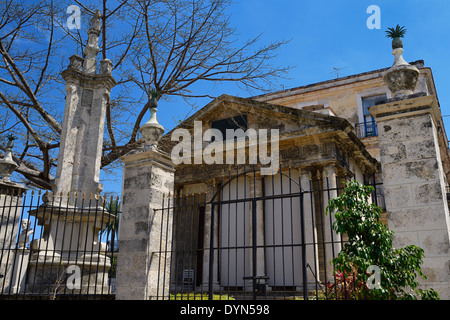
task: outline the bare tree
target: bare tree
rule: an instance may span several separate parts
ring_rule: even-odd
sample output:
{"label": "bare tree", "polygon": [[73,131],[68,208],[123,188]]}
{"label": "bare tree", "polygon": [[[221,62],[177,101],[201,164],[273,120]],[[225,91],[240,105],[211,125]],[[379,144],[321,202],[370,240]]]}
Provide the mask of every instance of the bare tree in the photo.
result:
{"label": "bare tree", "polygon": [[[88,33],[82,30],[69,30],[65,22],[68,16],[67,7],[74,2],[82,9],[83,22],[87,24],[96,9],[102,11],[102,32],[100,42],[100,55],[113,61],[113,74],[118,84],[114,89],[107,107],[102,167],[107,169],[121,156],[142,144],[137,131],[148,108],[150,92],[156,92],[158,99],[168,99],[172,96],[180,96],[186,99],[209,97],[208,93],[191,91],[193,84],[201,81],[218,82],[232,82],[243,86],[250,91],[272,91],[277,80],[290,68],[271,66],[273,57],[284,41],[271,43],[258,47],[259,36],[246,41],[238,38],[236,30],[230,26],[230,0],[122,0],[62,1],[44,0],[22,3],[12,0],[2,0],[0,4],[0,111],[3,117],[0,121],[0,134],[12,133],[17,137],[14,158],[19,166],[17,170],[28,182],[40,188],[49,189],[52,175],[56,167],[65,97],[64,84],[60,74],[66,67],[70,56],[76,53],[83,55]],[[4,151],[5,145],[1,141],[0,150]]]}

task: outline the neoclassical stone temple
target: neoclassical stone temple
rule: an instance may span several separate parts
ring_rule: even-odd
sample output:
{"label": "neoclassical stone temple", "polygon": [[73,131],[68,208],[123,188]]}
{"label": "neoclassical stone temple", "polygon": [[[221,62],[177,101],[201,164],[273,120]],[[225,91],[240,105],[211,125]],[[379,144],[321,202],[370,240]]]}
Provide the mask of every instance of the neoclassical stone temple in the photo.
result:
{"label": "neoclassical stone temple", "polygon": [[[336,196],[348,178],[375,185],[377,202],[383,209],[382,221],[395,233],[395,247],[415,244],[425,250],[423,270],[428,279],[420,281],[422,288],[435,288],[443,299],[450,299],[450,223],[446,190],[450,176],[450,152],[431,70],[421,60],[407,64],[402,57],[403,50],[396,50],[393,67],[363,73],[249,98],[242,98],[225,95],[218,97],[161,138],[149,141],[146,146],[124,157],[124,193],[121,241],[129,248],[134,240],[139,242],[139,253],[133,253],[126,262],[119,260],[129,270],[144,270],[152,265],[153,275],[144,274],[148,287],[136,291],[124,281],[118,287],[122,299],[129,297],[167,297],[170,290],[202,290],[218,292],[231,289],[237,292],[262,290],[275,291],[288,288],[293,292],[312,290],[317,284],[332,280],[331,260],[340,250],[343,239],[330,229],[333,218],[324,214],[329,199]],[[166,203],[172,200],[170,233],[163,234],[163,220],[155,220],[165,194]],[[143,234],[143,224],[163,239],[170,237],[168,250],[157,249],[149,234]],[[155,282],[156,269],[163,270],[164,277]],[[156,115],[153,108],[151,120],[158,134]],[[237,135],[226,138],[227,128]],[[276,140],[270,140],[269,135],[276,133]],[[260,141],[265,142],[262,154]],[[288,195],[304,194],[296,198]],[[132,193],[138,188],[138,196]],[[153,261],[159,256],[159,264]],[[234,153],[229,159],[227,152]],[[265,287],[258,286],[263,280]]]}
{"label": "neoclassical stone temple", "polygon": [[[278,144],[279,162],[264,164],[259,161],[255,164],[258,170],[236,178],[236,171],[245,171],[243,163],[239,167],[236,161],[227,164],[225,151],[218,157],[223,158],[222,163],[205,164],[183,163],[176,166],[175,179],[175,194],[179,196],[195,194],[206,194],[206,202],[214,196],[213,187],[220,191],[220,195],[215,197],[232,201],[249,197],[265,197],[277,194],[299,192],[299,179],[304,191],[310,187],[310,180],[314,181],[311,188],[320,193],[312,205],[309,196],[306,202],[304,216],[308,218],[305,237],[307,242],[314,242],[313,237],[321,238],[319,223],[324,222],[326,231],[330,229],[330,222],[325,217],[324,210],[328,203],[328,199],[337,195],[336,182],[342,189],[344,176],[364,182],[364,175],[371,177],[379,172],[380,166],[378,162],[366,149],[347,120],[327,114],[323,114],[252,100],[223,95],[213,101],[173,131],[185,128],[194,135],[195,122],[202,125],[201,138],[208,129],[224,119],[244,119],[238,128],[247,133],[253,131],[259,134],[261,129],[278,129]],[[289,220],[293,219],[294,229],[298,229],[300,207],[299,198],[273,202],[268,199],[257,202],[258,231],[261,244],[276,245],[277,232],[285,234],[279,245],[292,245],[300,240],[300,231],[294,230],[290,231]],[[221,205],[222,211],[227,211],[227,216],[223,216],[217,221],[216,243],[222,247],[229,247],[238,245],[249,246],[251,225],[250,220],[251,204],[248,202],[238,207]],[[297,264],[301,262],[300,251],[296,252],[283,267],[272,268],[269,262],[264,269],[265,260],[282,259],[283,251],[266,249],[258,254],[259,275],[267,275],[268,285],[275,287],[301,287],[302,281],[301,277],[292,276],[294,269],[301,269]],[[222,250],[220,273],[216,275],[222,280],[214,279],[215,283],[224,287],[245,287],[245,278],[250,276],[251,267],[247,267],[247,272],[241,269],[235,270],[235,264],[250,258],[245,250],[232,253],[238,256],[228,258],[228,252]],[[261,155],[257,148],[266,147],[258,143],[253,152],[250,145],[250,138],[245,146],[237,147],[233,151],[245,153],[246,169],[253,168],[249,163],[249,155],[257,152]],[[321,265],[320,272],[324,273],[323,265],[331,263],[331,248],[325,256],[317,254],[317,265]],[[171,152],[177,142],[161,140],[161,149]],[[311,205],[318,207],[316,211],[321,212],[322,216],[315,215],[315,228],[311,229]],[[274,173],[262,174],[261,168],[274,168]],[[209,230],[208,212],[204,212],[206,223],[204,229]],[[268,139],[268,145],[272,154],[277,151]],[[247,225],[242,229],[234,229],[237,222]],[[326,232],[323,241],[331,242],[330,233]],[[308,253],[313,264],[313,248],[309,247]],[[198,245],[195,236],[189,245]],[[181,277],[184,268],[175,268]],[[230,120],[225,127],[232,128],[234,123]],[[200,204],[198,210],[210,210],[207,205],[202,209]],[[208,262],[200,269],[209,270]],[[223,183],[224,176],[226,181],[231,180],[228,186]],[[229,263],[233,265],[229,271],[225,266]],[[251,261],[245,261],[246,266],[251,266]],[[205,273],[201,278],[210,280]],[[311,287],[315,279],[310,276]],[[330,183],[327,189],[325,177]],[[319,251],[321,245],[317,245],[315,250]],[[336,244],[337,253],[341,244]],[[277,277],[275,273],[287,275]],[[327,275],[331,277],[331,267]],[[333,234],[337,243],[338,236]],[[197,233],[197,229],[190,232]],[[287,223],[282,222],[283,217]]]}

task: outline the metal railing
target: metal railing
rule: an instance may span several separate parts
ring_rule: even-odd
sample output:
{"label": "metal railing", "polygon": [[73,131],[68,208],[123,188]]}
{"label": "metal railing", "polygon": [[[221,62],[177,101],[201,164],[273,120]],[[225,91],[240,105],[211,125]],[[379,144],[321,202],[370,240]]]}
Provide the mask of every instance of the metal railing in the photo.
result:
{"label": "metal railing", "polygon": [[363,138],[377,136],[378,134],[377,125],[375,121],[371,121],[369,122],[359,123],[355,124],[355,128],[358,138]]}
{"label": "metal railing", "polygon": [[116,246],[108,245],[116,242],[115,236],[117,228],[118,199],[106,199],[100,196],[76,194],[43,197],[46,201],[41,201],[41,192],[30,191],[23,194],[16,194],[7,191],[0,195],[0,299],[113,299],[116,258]]}
{"label": "metal railing", "polygon": [[[339,195],[343,190],[345,177],[336,177],[335,182],[328,178],[314,176],[308,181],[301,179],[297,170],[281,171],[278,175],[257,178],[253,170],[244,171],[224,177],[211,192],[185,195],[179,193],[165,200],[161,209],[155,212],[163,217],[173,213],[173,221],[171,246],[167,246],[167,239],[160,237],[160,251],[152,253],[157,257],[171,256],[170,263],[158,270],[158,281],[162,283],[170,276],[170,288],[161,287],[154,299],[278,299],[334,299],[338,297],[337,290],[350,283],[347,275],[333,273],[330,261],[337,256],[346,241],[345,237],[338,234],[332,229],[333,217],[324,213],[329,199]],[[372,199],[376,204],[381,199],[377,193],[380,184],[367,180],[374,188]]]}

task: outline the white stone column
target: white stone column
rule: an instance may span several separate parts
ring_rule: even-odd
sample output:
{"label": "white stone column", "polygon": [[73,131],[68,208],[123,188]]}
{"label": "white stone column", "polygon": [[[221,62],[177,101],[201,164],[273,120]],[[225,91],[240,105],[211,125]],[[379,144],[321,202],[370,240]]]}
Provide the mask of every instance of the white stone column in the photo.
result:
{"label": "white stone column", "polygon": [[336,168],[334,165],[329,165],[324,167],[322,172],[323,176],[323,198],[324,230],[326,246],[327,280],[331,280],[333,276],[334,271],[331,262],[333,258],[337,257],[341,249],[341,239],[340,235],[335,232],[332,228],[333,224],[335,221],[334,213],[325,214],[327,208],[329,204],[329,200],[337,197]]}
{"label": "white stone column", "polygon": [[439,294],[441,299],[450,299],[450,220],[445,188],[444,173],[441,160],[437,129],[437,120],[440,113],[436,98],[432,96],[398,98],[384,104],[371,107],[370,111],[375,118],[378,128],[383,182],[389,229],[394,231],[394,247],[399,248],[409,245],[416,245],[424,249],[424,256],[422,270],[428,279],[417,278],[422,288],[434,288]]}
{"label": "white stone column", "polygon": [[[206,198],[206,202],[204,226],[204,244],[203,257],[202,280],[202,284],[203,290],[207,290],[210,283],[211,238],[212,209],[212,205],[209,203],[218,190],[214,184],[214,180],[206,182],[207,187]],[[218,250],[214,248],[218,248],[219,238],[218,240],[219,220],[219,207],[216,205],[214,209],[213,252],[212,253],[213,264],[212,269],[212,281],[213,291],[220,288],[218,281]],[[219,198],[212,199],[217,201]]]}
{"label": "white stone column", "polygon": [[[306,268],[307,263],[311,267],[306,269],[308,284],[308,288],[315,289],[316,279],[320,281],[320,272],[318,244],[317,223],[315,218],[312,204],[314,204],[314,197],[312,192],[311,175],[310,170],[301,170],[300,175],[300,183],[303,194],[303,215],[305,232],[306,256],[306,263],[304,263]],[[315,274],[310,273],[311,271]]]}
{"label": "white stone column", "polygon": [[[266,276],[265,262],[264,235],[265,237],[264,222],[264,200],[254,201],[256,208],[255,207],[256,217],[256,234],[257,232],[256,241],[256,276]],[[249,184],[250,198],[257,198],[263,196],[263,186],[264,184],[262,176],[252,173],[247,176],[247,183]],[[250,245],[252,245],[253,237],[253,221],[252,217],[253,209],[253,203],[251,202],[249,207],[250,213],[249,227],[250,237]],[[249,248],[248,252],[250,256],[249,260],[250,264],[248,274],[253,274],[253,250]],[[253,281],[249,279],[248,284],[252,289]]]}
{"label": "white stone column", "polygon": [[21,248],[14,250],[14,270],[12,270],[12,274],[10,287],[6,291],[9,293],[15,294],[20,293],[24,293],[25,287],[26,272],[27,272],[30,253],[29,249]]}
{"label": "white stone column", "polygon": [[64,114],[63,130],[61,138],[56,175],[51,189],[57,198],[62,191],[65,196],[68,192],[91,193],[96,194],[102,191],[102,185],[99,183],[106,109],[112,87],[116,84],[111,74],[87,74],[70,66],[62,74],[66,82],[66,102]]}

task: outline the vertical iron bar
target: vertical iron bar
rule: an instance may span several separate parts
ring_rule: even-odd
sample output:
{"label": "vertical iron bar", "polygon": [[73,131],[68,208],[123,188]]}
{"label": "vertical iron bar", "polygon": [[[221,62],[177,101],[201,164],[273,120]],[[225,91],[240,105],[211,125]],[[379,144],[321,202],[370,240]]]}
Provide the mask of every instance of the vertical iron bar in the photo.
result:
{"label": "vertical iron bar", "polygon": [[[331,247],[332,259],[336,258],[335,257],[334,238],[333,230],[333,226],[332,228],[333,222],[332,217],[333,213],[329,211],[329,223],[330,231]],[[327,199],[329,203],[331,196],[330,192],[330,188],[328,174],[326,176],[326,181]],[[332,268],[333,272],[333,276],[335,285],[335,289],[336,299],[338,299],[337,290],[336,275],[336,271],[334,267],[334,265]],[[326,213],[327,208],[326,204],[324,204],[324,209]]]}
{"label": "vertical iron bar", "polygon": [[184,274],[186,263],[185,261],[186,257],[187,227],[187,223],[189,207],[189,195],[190,194],[186,193],[184,211],[184,219],[181,215],[180,218],[182,221],[184,228],[182,236],[183,247],[182,252],[181,268],[182,272],[181,293],[182,297],[184,292],[185,287],[184,282]]}
{"label": "vertical iron bar", "polygon": [[[205,232],[205,222],[207,199],[207,192],[206,190],[199,200],[199,211],[201,206],[203,207],[202,216],[200,216],[200,210],[199,215],[197,222],[197,229],[200,235],[201,241],[201,248],[197,241],[197,263],[200,262],[200,270],[198,270],[198,263],[196,267],[196,272],[200,271],[198,276],[201,281],[199,281],[200,287],[200,293],[202,297],[204,293],[204,289],[203,285],[204,281],[203,271],[204,265],[204,256],[205,246],[204,242]],[[200,229],[202,231],[200,234]],[[200,259],[198,258],[200,255]]]}
{"label": "vertical iron bar", "polygon": [[[226,245],[227,249],[227,279],[228,283],[227,290],[227,294],[230,294],[230,252],[231,248],[230,243],[231,237],[230,224],[231,218],[230,207],[231,205],[228,201],[227,208],[228,213],[227,230],[227,241]],[[228,200],[230,200],[231,196],[231,169],[229,169],[228,180]]]}
{"label": "vertical iron bar", "polygon": [[292,182],[291,165],[289,165],[288,171],[289,191],[290,197],[289,195],[290,209],[290,226],[291,244],[290,242],[291,248],[291,257],[292,279],[292,287],[293,295],[295,295],[296,287],[295,278],[295,265],[294,248],[297,249],[297,244],[295,244],[294,239],[294,233],[293,212],[293,207],[292,186]]}
{"label": "vertical iron bar", "polygon": [[312,177],[311,175],[308,184],[309,182],[309,197],[311,212],[311,227],[313,238],[313,244],[312,242],[313,247],[314,269],[315,285],[316,299],[318,299],[318,280],[317,278],[319,275],[317,263],[318,247],[318,239],[316,239],[316,234],[315,230],[317,230],[317,228],[315,216],[314,198],[313,185]]}
{"label": "vertical iron bar", "polygon": [[[96,235],[94,234],[97,238],[98,243],[97,262],[97,268],[96,272],[97,272],[95,279],[95,289],[96,291],[99,272],[99,268],[101,263],[101,256],[104,255],[102,273],[100,296],[103,295],[103,290],[105,281],[104,280],[106,267],[106,251],[102,253],[101,252],[102,248],[101,247],[102,241],[101,236],[103,228],[103,223],[105,218],[106,204],[106,196],[104,197],[100,197],[100,194],[98,200],[99,202],[101,198],[102,200],[101,209],[102,212],[99,224],[100,224],[100,226],[99,230]],[[94,224],[94,229],[95,227],[95,222]]]}
{"label": "vertical iron bar", "polygon": [[[163,209],[159,210],[160,212],[161,210],[161,225],[159,241],[158,268],[157,284],[156,299],[159,300],[160,277],[161,272],[160,272],[162,249],[162,240],[163,222],[163,218],[165,203],[165,194],[163,194],[162,206],[160,207]],[[152,213],[156,216],[158,214],[158,209],[154,209]]]}
{"label": "vertical iron bar", "polygon": [[[304,210],[304,192],[301,185],[301,177],[299,176],[300,199],[300,215],[301,237],[301,245],[302,263],[303,295],[304,300],[308,300],[308,288],[307,273],[306,266],[307,262],[306,257],[306,246],[305,233]],[[314,230],[312,229],[312,233],[314,234]]]}
{"label": "vertical iron bar", "polygon": [[[276,245],[275,236],[276,232],[275,223],[275,197],[272,197],[272,242],[273,262],[273,288],[274,290],[277,284],[276,281],[277,277],[276,266]],[[275,175],[272,175],[271,178],[272,196],[276,195],[275,194],[275,184],[274,179],[275,181]],[[275,296],[275,292],[273,292],[274,297]]]}
{"label": "vertical iron bar", "polygon": [[[61,203],[62,199],[60,198],[59,204],[57,208],[56,227],[56,229],[54,241],[53,245],[54,245],[51,262],[50,267],[50,273],[49,278],[51,282],[52,276],[53,268],[55,260],[56,249],[56,245],[58,237],[59,225],[59,217],[60,219],[59,210],[61,207]],[[48,286],[47,295],[50,295],[51,283],[49,283]],[[53,198],[52,205],[54,205],[55,199],[53,195]],[[53,207],[51,211],[51,217],[53,213]],[[58,276],[58,272],[56,276],[57,278]],[[58,269],[59,271],[59,267],[58,265]],[[53,219],[49,220],[52,221],[52,220]],[[51,225],[53,224],[52,222]]]}
{"label": "vertical iron bar", "polygon": [[[32,284],[31,293],[34,294],[34,291],[36,282],[36,278],[38,267],[39,257],[38,256],[41,250],[41,246],[42,242],[41,239],[43,240],[45,234],[44,233],[44,226],[42,226],[41,229],[41,236],[38,240],[38,248],[37,250],[38,252],[36,256],[37,256],[33,279],[34,279]],[[47,207],[44,207],[42,215],[42,220],[45,221],[45,215]],[[37,202],[39,202],[39,200],[41,197],[41,190],[39,190],[38,194],[38,198]],[[38,220],[38,217],[39,213],[37,213],[36,216],[36,220]],[[45,250],[44,257],[46,256],[46,252]]]}
{"label": "vertical iron bar", "polygon": [[257,220],[256,213],[257,212],[256,207],[256,201],[254,198],[252,201],[252,261],[252,275],[253,281],[252,279],[253,285],[253,300],[256,300],[256,287],[257,265],[257,259],[256,255],[257,251],[257,231],[256,224]]}
{"label": "vertical iron bar", "polygon": [[175,235],[175,246],[174,250],[175,254],[175,274],[174,278],[175,282],[175,297],[177,297],[179,285],[179,284],[178,280],[179,278],[178,274],[179,274],[178,268],[179,270],[179,250],[180,252],[179,243],[180,243],[179,238],[181,235],[180,228],[181,222],[180,213],[182,209],[183,198],[182,191],[181,189],[180,191],[178,201],[178,205],[174,210],[174,230],[172,235],[172,239],[173,239]]}
{"label": "vertical iron bar", "polygon": [[[235,219],[235,268],[234,266],[235,272],[234,276],[235,280],[235,284],[234,289],[235,289],[235,293],[237,296],[238,280],[238,270],[239,254],[238,243],[239,245],[238,224],[238,211],[239,207],[238,207],[239,191],[239,168],[240,167],[236,166],[236,187],[235,194],[236,192],[235,213],[234,211]],[[231,187],[231,180],[230,182],[230,189]],[[232,199],[227,199],[230,200]],[[245,235],[244,238],[245,240]]]}
{"label": "vertical iron bar", "polygon": [[[168,238],[170,214],[170,191],[169,194],[167,208],[167,216],[166,225],[165,242],[164,257],[165,257],[164,261],[164,265],[163,284],[163,297],[165,297],[165,293],[166,275],[167,262],[168,246]],[[162,215],[162,225],[164,220],[164,215]],[[169,279],[169,286],[170,284],[170,277]],[[175,200],[176,199],[173,199],[173,204]],[[173,197],[175,196],[174,194]]]}
{"label": "vertical iron bar", "polygon": [[[324,270],[324,276],[325,284],[327,284],[327,275],[326,250],[326,244],[325,231],[324,218],[324,214],[322,200],[322,196],[321,192],[324,190],[321,187],[321,179],[319,171],[317,172],[318,184],[318,191],[319,207],[319,215],[321,223],[322,243],[323,250]],[[325,286],[325,294],[327,300],[328,298],[328,288],[329,287]]]}
{"label": "vertical iron bar", "polygon": [[[243,211],[242,220],[244,228],[243,229],[243,250],[242,248],[243,254],[243,276],[245,279],[246,275],[246,260],[247,255],[246,254],[247,248],[250,244],[246,241],[247,235],[247,230],[246,225],[247,221],[246,216],[246,210],[248,206],[248,202],[244,201],[243,203],[242,201],[243,207]],[[243,177],[244,183],[243,191],[243,195],[242,199],[246,199],[246,183],[247,179],[246,164],[244,163]],[[243,280],[243,288],[244,298],[246,295],[246,282],[247,281]],[[250,222],[249,220],[248,223]]]}
{"label": "vertical iron bar", "polygon": [[[188,267],[188,271],[193,270],[194,272],[193,265],[192,257],[193,249],[193,243],[194,239],[193,224],[196,204],[195,203],[195,195],[193,192],[192,197],[192,203],[191,210],[189,227],[190,231],[189,232],[190,236],[189,243],[189,248]],[[194,282],[195,276],[195,271],[194,273],[194,277],[192,280],[192,288],[195,292],[195,286]],[[188,287],[188,293],[191,287]],[[191,274],[189,271],[189,275]],[[187,220],[186,223],[187,225]]]}
{"label": "vertical iron bar", "polygon": [[[67,222],[68,206],[70,194],[69,194],[66,205],[65,212],[64,222],[62,239],[61,242],[62,243],[61,250],[61,258],[63,257],[64,251],[64,243],[66,230]],[[65,296],[66,292],[67,286],[67,281],[64,286],[64,290],[63,293]],[[63,272],[65,272],[64,267],[63,265]],[[62,199],[62,196],[61,197]]]}
{"label": "vertical iron bar", "polygon": [[[38,215],[34,218],[34,223],[33,228],[34,232],[32,238],[30,242],[30,250],[29,263],[31,259],[31,255],[32,243],[37,235]],[[29,218],[30,216],[29,212],[31,211],[33,207],[33,203],[35,192],[33,189],[31,193],[31,199],[29,200],[28,213]],[[29,276],[29,273],[27,271],[27,276],[25,280],[24,289],[23,300],[25,300],[25,298],[27,291],[27,284]],[[38,195],[35,206],[37,209],[40,196],[41,192],[39,189]],[[42,225],[39,232],[40,234],[41,239],[43,236],[43,231],[44,229]],[[26,209],[25,208],[26,199],[24,199],[23,204],[22,210]],[[40,243],[38,242],[38,251],[40,247]],[[36,240],[40,242],[40,237]],[[31,290],[31,294],[34,294],[33,290]],[[34,280],[33,282],[32,289],[34,286]]]}
{"label": "vertical iron bar", "polygon": [[[285,252],[284,231],[284,198],[280,196],[280,202],[281,208],[280,212],[281,220],[281,247],[280,245],[282,258],[281,260],[283,283],[283,297],[285,300],[286,296],[286,277],[285,262],[286,264],[285,257]],[[280,173],[280,195],[284,195],[283,188],[283,175],[282,166],[281,162],[279,167]]]}
{"label": "vertical iron bar", "polygon": [[[81,209],[80,216],[80,220],[78,223],[78,232],[76,244],[75,257],[75,261],[78,262],[78,256],[80,253],[80,242],[79,244],[81,229],[81,217],[83,212],[82,210],[84,209]],[[76,192],[75,195],[75,201],[73,209],[73,219],[74,223],[72,225],[72,233],[70,236],[70,240],[72,243],[73,235],[73,228],[75,224],[75,220],[77,208],[78,196],[78,192]],[[81,196],[81,208],[83,208],[84,204],[84,192]],[[72,297],[76,296],[75,295],[75,290],[73,290],[72,293]],[[83,283],[81,280],[81,285],[82,287]],[[80,293],[81,291],[81,286],[80,288]]]}
{"label": "vertical iron bar", "polygon": [[213,299],[213,273],[214,265],[213,267],[214,260],[214,256],[213,252],[214,246],[214,226],[215,222],[214,209],[214,198],[211,204],[211,216],[210,237],[210,246],[209,267],[209,271],[208,288],[209,292],[208,293],[209,300],[212,301]]}

